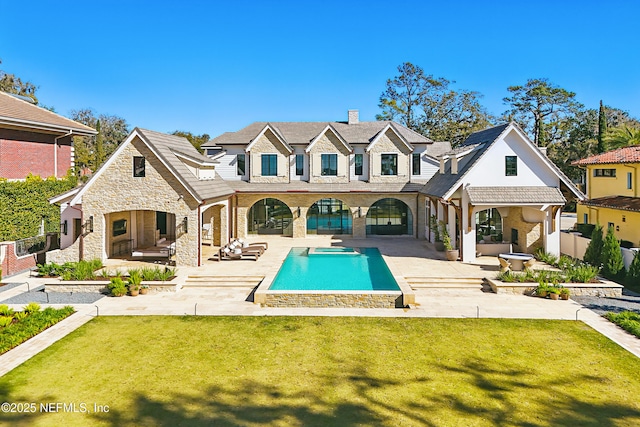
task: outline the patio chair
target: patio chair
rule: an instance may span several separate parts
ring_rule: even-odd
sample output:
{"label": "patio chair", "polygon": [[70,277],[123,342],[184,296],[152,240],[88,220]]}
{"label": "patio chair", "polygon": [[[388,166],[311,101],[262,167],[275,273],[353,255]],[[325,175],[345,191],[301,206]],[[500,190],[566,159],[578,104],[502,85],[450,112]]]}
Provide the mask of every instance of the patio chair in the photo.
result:
{"label": "patio chair", "polygon": [[229,245],[234,244],[234,242],[237,246],[238,242],[243,248],[255,246],[260,246],[265,250],[269,249],[268,248],[268,243],[266,242],[247,242],[242,239],[238,239],[232,238],[229,243]]}
{"label": "patio chair", "polygon": [[535,258],[531,258],[531,259],[526,261],[523,263],[524,267],[524,269],[531,269],[535,264],[536,263]]}
{"label": "patio chair", "polygon": [[501,272],[506,272],[510,270],[511,268],[511,263],[507,260],[503,258],[499,257],[498,257],[500,264],[500,268]]}

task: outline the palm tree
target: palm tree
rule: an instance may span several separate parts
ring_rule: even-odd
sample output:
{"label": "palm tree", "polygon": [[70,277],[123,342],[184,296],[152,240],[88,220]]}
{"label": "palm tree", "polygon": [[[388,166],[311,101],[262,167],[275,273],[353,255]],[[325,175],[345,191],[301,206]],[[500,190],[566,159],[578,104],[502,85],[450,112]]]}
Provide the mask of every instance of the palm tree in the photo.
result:
{"label": "palm tree", "polygon": [[640,128],[635,128],[624,125],[621,127],[613,129],[606,135],[605,140],[607,150],[610,150],[623,147],[635,145],[640,145]]}

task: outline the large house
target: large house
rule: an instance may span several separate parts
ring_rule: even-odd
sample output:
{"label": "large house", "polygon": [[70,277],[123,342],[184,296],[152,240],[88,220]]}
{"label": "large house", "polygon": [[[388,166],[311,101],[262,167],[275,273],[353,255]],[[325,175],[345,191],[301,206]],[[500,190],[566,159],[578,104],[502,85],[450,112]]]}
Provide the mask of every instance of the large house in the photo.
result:
{"label": "large house", "polygon": [[509,242],[518,250],[530,252],[540,246],[553,253],[559,253],[559,213],[566,200],[562,191],[580,199],[585,198],[515,124],[507,124],[473,134],[454,151],[448,142],[434,142],[393,121],[360,122],[357,111],[351,110],[345,122],[256,122],[236,132],[226,133],[203,145],[206,156],[200,155],[184,138],[136,129],[85,186],[51,200],[62,205],[62,221],[76,222],[73,231],[61,244],[64,254],[85,258],[161,254],[169,246],[175,253],[177,264],[201,265],[200,247],[204,234],[211,234],[214,245],[224,244],[229,238],[265,234],[302,238],[311,234],[347,235],[357,238],[386,235],[436,239],[432,224],[444,224],[461,250],[461,261],[472,262],[478,253],[477,243],[488,245]]}
{"label": "large house", "polygon": [[44,177],[64,177],[70,168],[74,166],[73,148],[72,144],[73,136],[90,136],[98,134],[94,129],[37,106],[20,97],[0,91],[0,178],[13,179],[24,179],[30,174]]}
{"label": "large house", "polygon": [[605,227],[613,226],[617,236],[629,241],[636,247],[640,245],[640,194],[638,189],[640,185],[640,146],[630,146],[591,156],[571,163],[586,169],[586,190],[588,198],[579,204],[577,210],[577,217],[578,223],[587,224],[599,224]]}

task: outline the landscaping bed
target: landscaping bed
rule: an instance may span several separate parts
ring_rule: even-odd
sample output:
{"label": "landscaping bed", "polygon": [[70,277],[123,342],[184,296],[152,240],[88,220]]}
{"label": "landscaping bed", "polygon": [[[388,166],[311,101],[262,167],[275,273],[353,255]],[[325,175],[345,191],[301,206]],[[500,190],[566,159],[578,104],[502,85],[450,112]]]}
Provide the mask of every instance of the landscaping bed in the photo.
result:
{"label": "landscaping bed", "polygon": [[0,355],[6,352],[57,323],[75,312],[74,308],[69,306],[60,309],[56,309],[49,307],[41,311],[39,304],[32,302],[25,306],[22,311],[15,311],[11,309],[5,304],[0,305]]}

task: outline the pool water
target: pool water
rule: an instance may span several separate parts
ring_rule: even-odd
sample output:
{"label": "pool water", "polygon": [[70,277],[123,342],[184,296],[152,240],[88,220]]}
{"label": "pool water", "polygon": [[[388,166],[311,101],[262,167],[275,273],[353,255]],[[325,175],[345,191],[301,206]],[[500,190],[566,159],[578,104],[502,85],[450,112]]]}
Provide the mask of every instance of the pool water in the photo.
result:
{"label": "pool water", "polygon": [[393,291],[400,290],[398,285],[377,248],[292,248],[287,256],[269,289],[274,290],[318,290]]}

